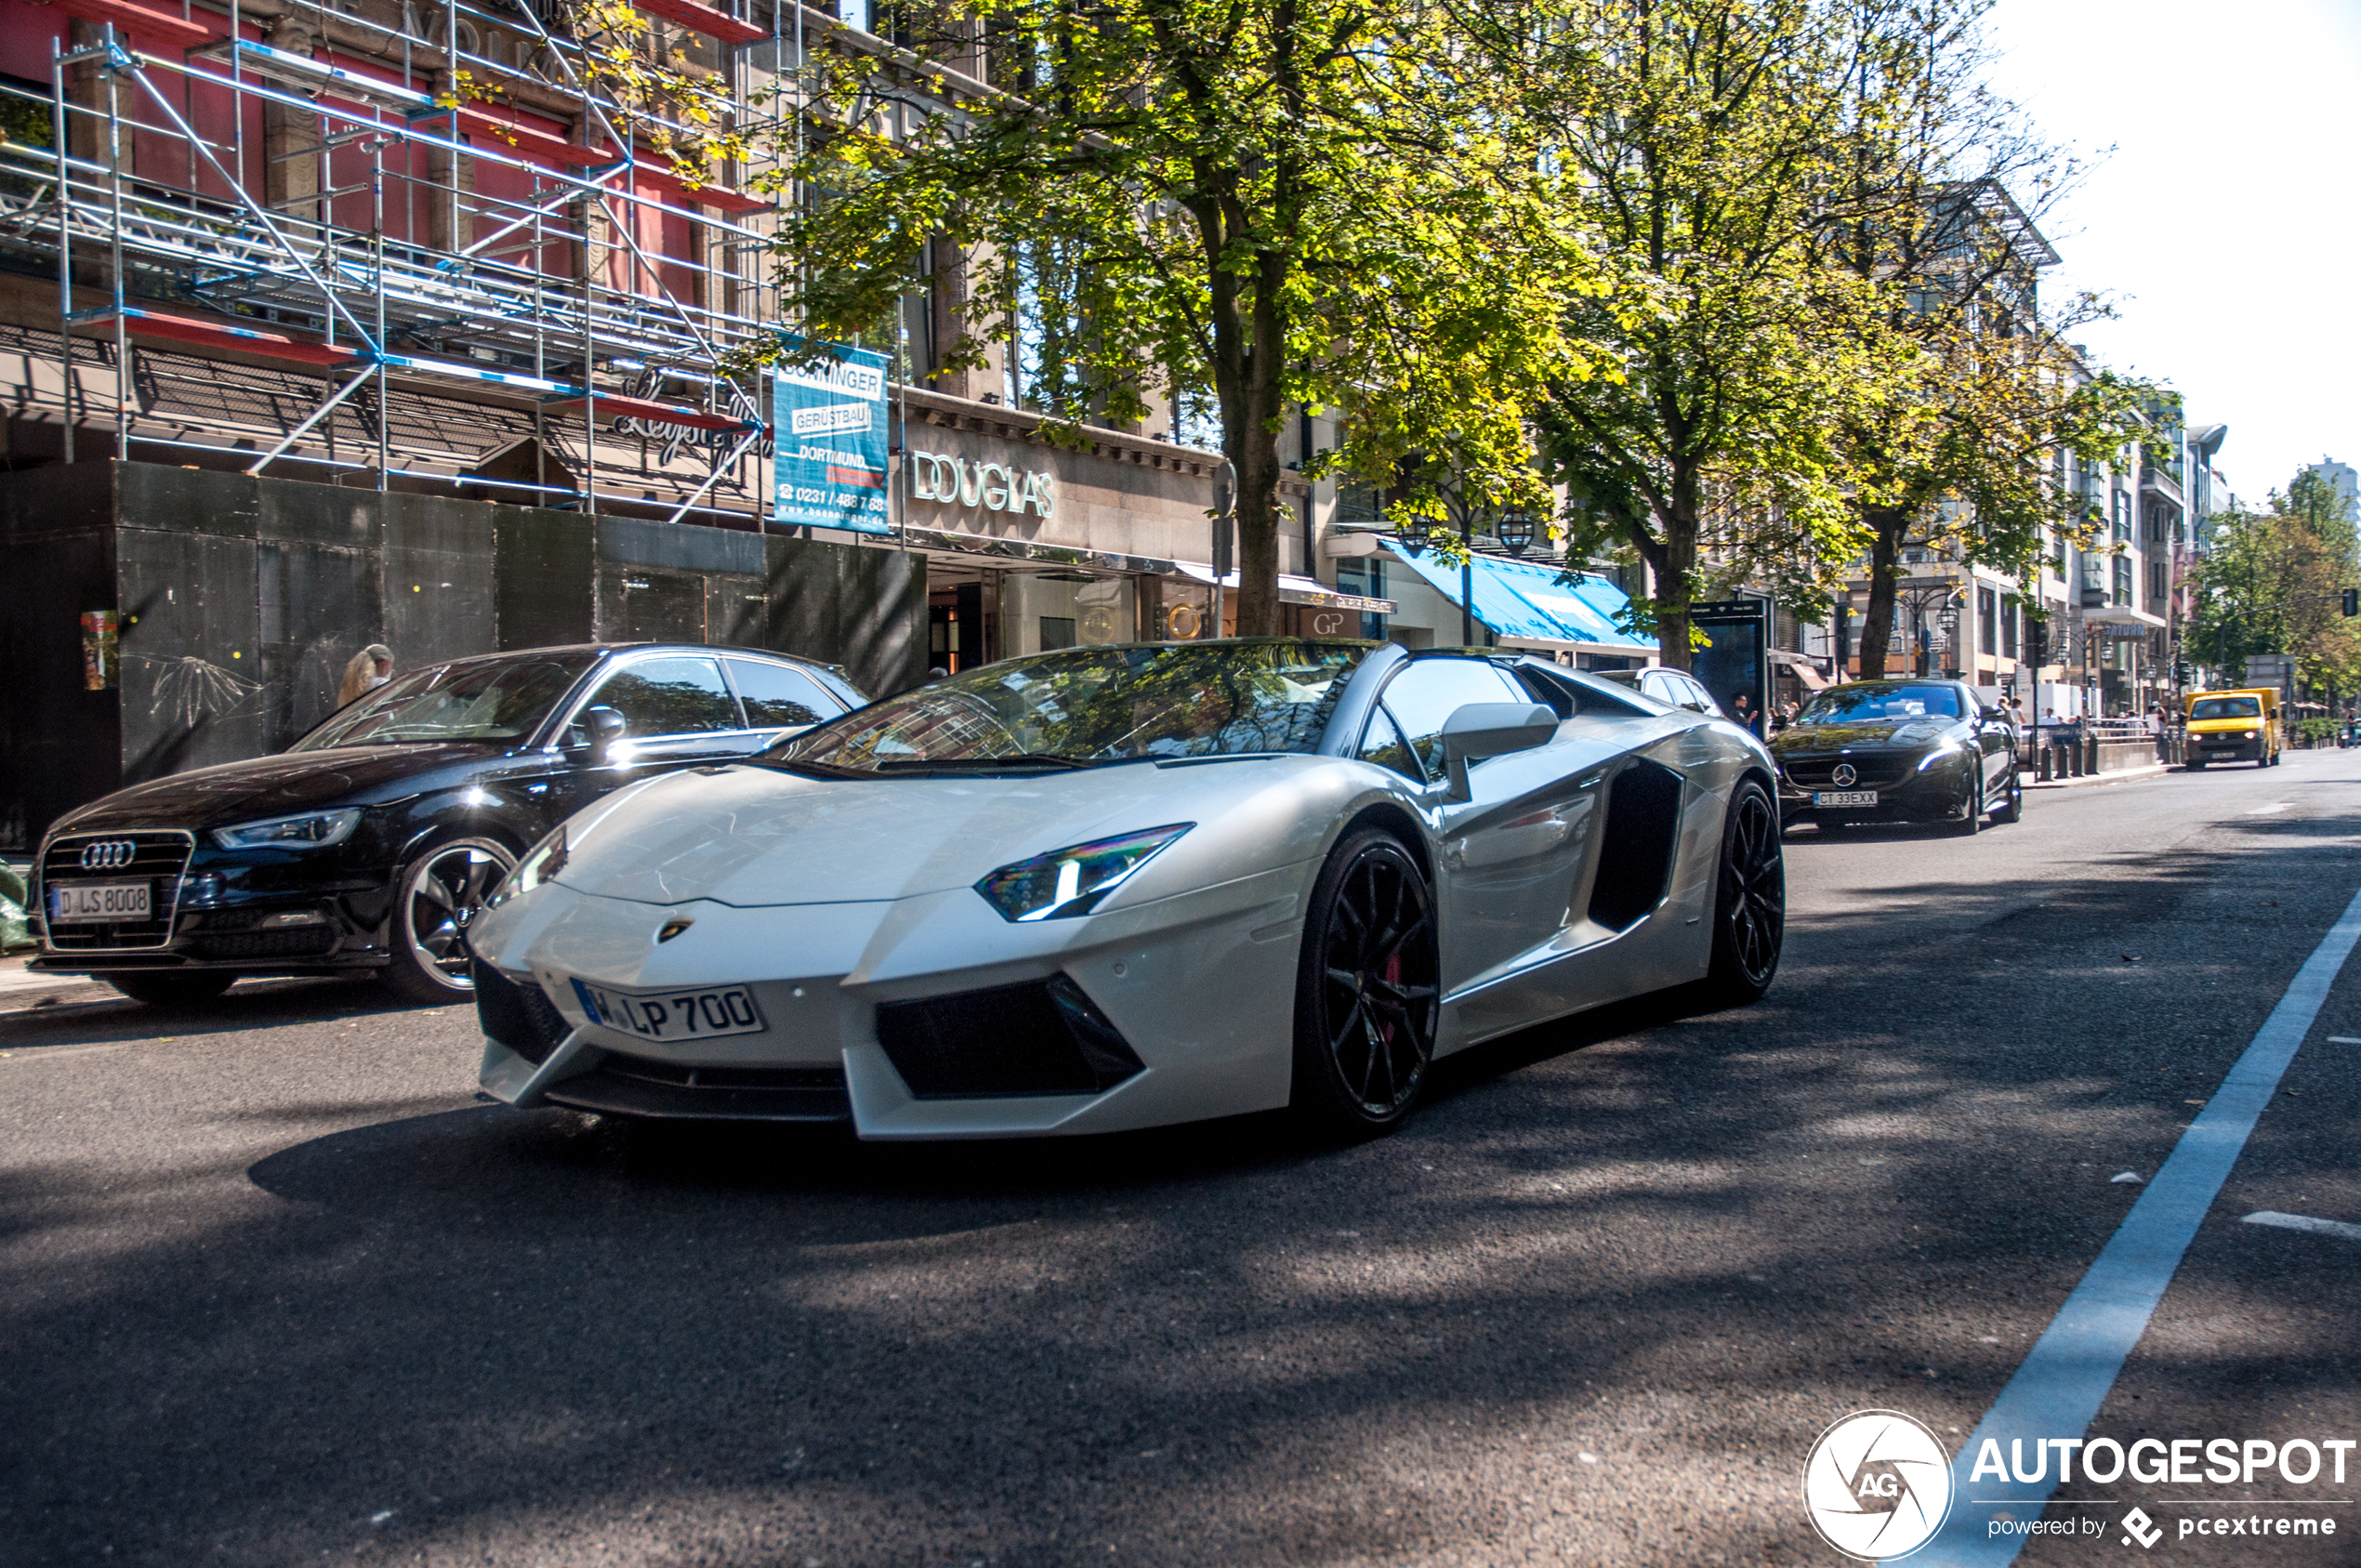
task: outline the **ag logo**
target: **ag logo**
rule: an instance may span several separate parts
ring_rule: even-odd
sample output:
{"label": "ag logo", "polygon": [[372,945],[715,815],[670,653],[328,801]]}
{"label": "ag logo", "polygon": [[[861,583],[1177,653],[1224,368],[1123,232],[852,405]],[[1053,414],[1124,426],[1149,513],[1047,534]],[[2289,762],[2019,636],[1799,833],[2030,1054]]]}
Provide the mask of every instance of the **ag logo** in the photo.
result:
{"label": "ag logo", "polygon": [[1814,1443],[1804,1468],[1803,1491],[1808,1512],[1821,1535],[1840,1552],[1864,1561],[1881,1561],[1905,1557],[1928,1542],[1941,1527],[1954,1499],[1949,1457],[1931,1430],[1914,1418],[1895,1411],[1871,1410],[1849,1414],[1827,1428]]}

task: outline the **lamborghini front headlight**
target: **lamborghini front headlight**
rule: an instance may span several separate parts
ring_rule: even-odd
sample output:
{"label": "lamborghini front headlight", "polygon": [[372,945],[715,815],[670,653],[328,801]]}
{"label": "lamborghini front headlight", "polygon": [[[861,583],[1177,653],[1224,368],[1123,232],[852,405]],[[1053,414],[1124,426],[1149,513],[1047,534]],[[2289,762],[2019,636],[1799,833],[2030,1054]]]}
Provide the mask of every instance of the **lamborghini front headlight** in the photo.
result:
{"label": "lamborghini front headlight", "polygon": [[1195,824],[1183,823],[1076,845],[1000,867],[975,884],[975,888],[1008,921],[1022,922],[1087,915],[1151,858]]}

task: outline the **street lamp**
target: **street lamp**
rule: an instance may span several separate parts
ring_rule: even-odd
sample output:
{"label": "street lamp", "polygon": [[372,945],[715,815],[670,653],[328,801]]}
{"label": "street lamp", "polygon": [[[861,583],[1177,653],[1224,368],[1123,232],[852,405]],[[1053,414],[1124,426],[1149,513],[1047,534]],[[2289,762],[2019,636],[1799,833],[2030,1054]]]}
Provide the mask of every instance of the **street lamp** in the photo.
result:
{"label": "street lamp", "polygon": [[1513,556],[1521,557],[1536,538],[1536,520],[1529,514],[1518,511],[1502,514],[1496,525],[1495,534],[1500,544]]}

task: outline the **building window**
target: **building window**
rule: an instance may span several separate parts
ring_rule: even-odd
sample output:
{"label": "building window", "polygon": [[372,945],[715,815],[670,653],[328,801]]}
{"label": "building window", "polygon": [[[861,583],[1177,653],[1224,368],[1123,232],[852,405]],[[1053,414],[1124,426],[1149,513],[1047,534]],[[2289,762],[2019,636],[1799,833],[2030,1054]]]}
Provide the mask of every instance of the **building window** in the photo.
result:
{"label": "building window", "polygon": [[2000,656],[2014,660],[2020,656],[2019,605],[2015,600],[2005,600],[2001,605],[2000,621]]}
{"label": "building window", "polygon": [[2128,608],[2132,602],[2132,563],[2128,557],[2117,556],[2113,562],[2113,604]]}
{"label": "building window", "polygon": [[2149,592],[2151,600],[2161,600],[2166,597],[2169,590],[2167,564],[2160,560],[2151,562],[2149,566]]}
{"label": "building window", "polygon": [[1980,652],[1989,653],[1997,650],[1998,642],[1998,597],[1996,589],[1980,586],[1977,591],[1978,638],[1977,646]]}

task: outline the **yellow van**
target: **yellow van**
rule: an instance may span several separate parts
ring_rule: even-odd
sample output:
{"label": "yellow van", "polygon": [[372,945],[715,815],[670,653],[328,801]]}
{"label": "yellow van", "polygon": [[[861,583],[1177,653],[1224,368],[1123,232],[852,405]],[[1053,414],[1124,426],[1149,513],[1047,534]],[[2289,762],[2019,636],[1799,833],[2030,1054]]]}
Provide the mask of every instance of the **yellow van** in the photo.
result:
{"label": "yellow van", "polygon": [[2185,763],[2191,771],[2201,770],[2211,762],[2252,761],[2262,768],[2277,765],[2283,745],[2278,722],[2278,692],[2266,687],[2198,692],[2188,697]]}

